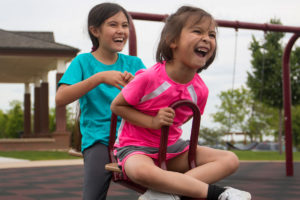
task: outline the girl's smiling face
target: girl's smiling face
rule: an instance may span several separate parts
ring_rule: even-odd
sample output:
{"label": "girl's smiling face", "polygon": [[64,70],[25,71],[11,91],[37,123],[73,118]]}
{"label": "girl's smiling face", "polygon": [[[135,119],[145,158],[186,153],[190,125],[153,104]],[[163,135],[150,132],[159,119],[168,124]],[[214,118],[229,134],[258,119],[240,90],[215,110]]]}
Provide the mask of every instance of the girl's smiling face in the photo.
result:
{"label": "girl's smiling face", "polygon": [[216,48],[216,28],[213,19],[206,17],[195,23],[195,17],[190,17],[186,25],[184,26],[178,39],[170,45],[173,51],[174,60],[181,63],[181,65],[191,68],[195,69],[196,71],[200,68],[204,66],[214,53]]}
{"label": "girl's smiling face", "polygon": [[127,41],[129,33],[129,24],[126,17],[124,13],[120,11],[120,12],[105,20],[103,24],[98,28],[96,29],[96,33],[94,33],[94,36],[98,38],[99,42],[99,48],[106,51],[113,53],[121,51],[125,45]]}

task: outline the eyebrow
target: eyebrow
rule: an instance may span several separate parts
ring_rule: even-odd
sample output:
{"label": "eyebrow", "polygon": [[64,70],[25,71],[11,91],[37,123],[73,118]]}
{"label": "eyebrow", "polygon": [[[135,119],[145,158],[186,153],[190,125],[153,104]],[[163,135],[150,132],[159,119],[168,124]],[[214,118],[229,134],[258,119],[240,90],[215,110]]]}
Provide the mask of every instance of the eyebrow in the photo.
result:
{"label": "eyebrow", "polygon": [[[118,21],[113,20],[111,21],[107,21],[108,24],[113,23],[119,23]],[[125,24],[123,23],[129,24],[129,22],[128,21],[125,21],[121,22],[121,24]]]}
{"label": "eyebrow", "polygon": [[210,26],[208,29],[205,29],[201,26],[197,24],[195,25],[191,25],[189,28],[193,29],[194,28],[201,30],[206,30],[211,33],[211,32],[216,33],[216,30],[214,29],[210,30]]}

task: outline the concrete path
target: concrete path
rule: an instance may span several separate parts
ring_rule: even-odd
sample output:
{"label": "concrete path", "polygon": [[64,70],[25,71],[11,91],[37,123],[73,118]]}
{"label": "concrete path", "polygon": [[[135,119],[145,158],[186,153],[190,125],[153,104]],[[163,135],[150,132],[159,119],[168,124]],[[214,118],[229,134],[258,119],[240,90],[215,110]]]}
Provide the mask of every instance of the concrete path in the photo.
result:
{"label": "concrete path", "polygon": [[75,159],[59,160],[55,160],[37,161],[32,161],[20,159],[8,158],[4,157],[0,157],[0,169],[14,168],[18,168],[37,167],[56,166],[60,166],[79,165],[83,165],[83,159]]}

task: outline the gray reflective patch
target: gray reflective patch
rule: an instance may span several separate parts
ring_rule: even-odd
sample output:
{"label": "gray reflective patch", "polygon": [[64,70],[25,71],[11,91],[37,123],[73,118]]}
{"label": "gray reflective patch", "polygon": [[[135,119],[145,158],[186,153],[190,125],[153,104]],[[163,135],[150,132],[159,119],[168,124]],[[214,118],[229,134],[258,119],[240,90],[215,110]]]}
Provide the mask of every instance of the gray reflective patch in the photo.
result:
{"label": "gray reflective patch", "polygon": [[191,86],[187,86],[189,87],[187,88],[191,97],[193,102],[196,104],[197,104],[197,95],[193,86],[194,85],[189,85]]}
{"label": "gray reflective patch", "polygon": [[163,84],[162,84],[152,92],[142,97],[141,101],[139,102],[142,103],[146,101],[154,98],[158,96],[168,89],[171,85],[170,83],[169,85],[169,83],[165,81]]}

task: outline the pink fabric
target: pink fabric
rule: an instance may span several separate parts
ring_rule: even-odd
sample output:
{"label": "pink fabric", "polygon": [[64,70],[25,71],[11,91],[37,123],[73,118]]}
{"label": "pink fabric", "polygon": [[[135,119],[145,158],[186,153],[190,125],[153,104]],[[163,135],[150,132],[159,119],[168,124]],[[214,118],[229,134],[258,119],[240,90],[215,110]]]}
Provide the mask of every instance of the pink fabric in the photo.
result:
{"label": "pink fabric", "polygon": [[[179,100],[185,99],[195,101],[199,108],[202,115],[205,107],[208,95],[208,89],[203,81],[197,73],[190,82],[186,84],[180,84],[175,82],[169,78],[165,70],[165,64],[158,63],[146,70],[138,71],[134,79],[127,85],[123,88],[122,93],[126,101],[137,109],[146,114],[153,116],[155,116],[160,109],[166,107]],[[118,142],[117,146],[121,147],[130,145],[137,146],[159,147],[161,130],[156,130],[139,127],[131,124],[123,120],[119,130]],[[173,144],[180,138],[182,131],[180,126],[192,115],[192,111],[188,108],[178,108],[176,112],[173,125],[170,127],[169,132],[168,146]]]}

